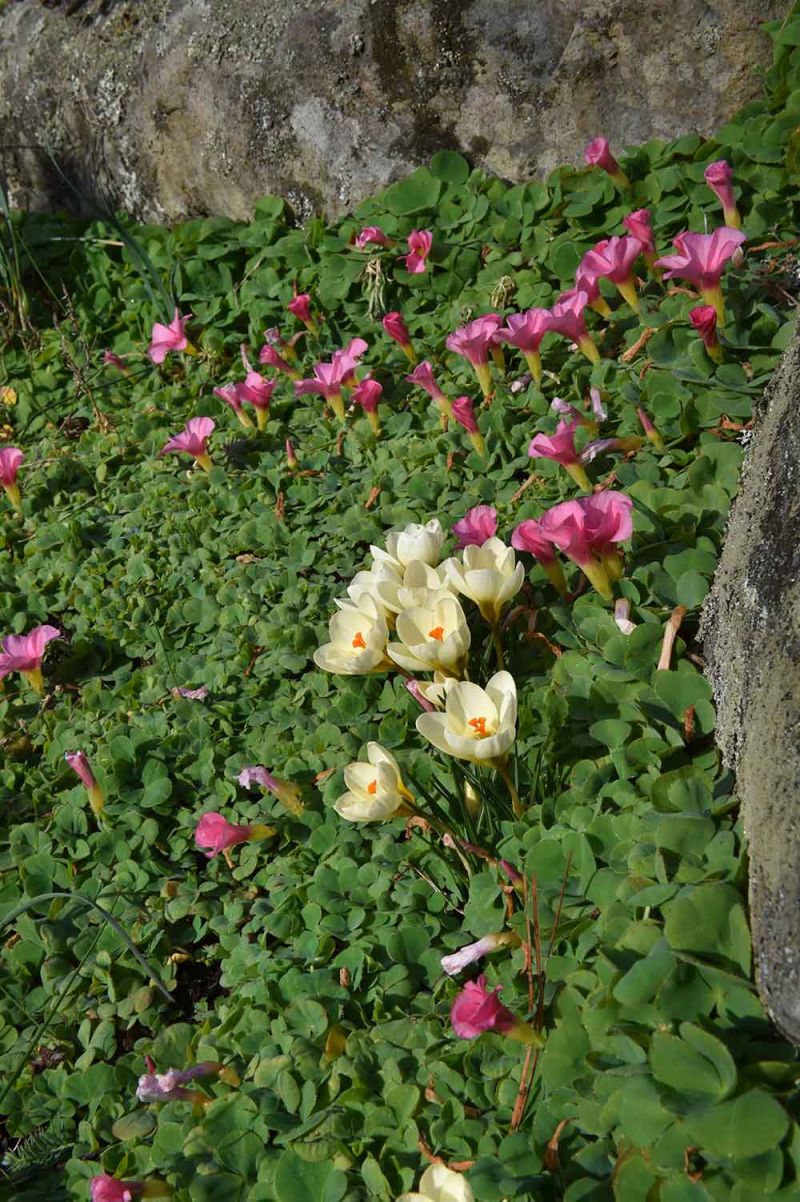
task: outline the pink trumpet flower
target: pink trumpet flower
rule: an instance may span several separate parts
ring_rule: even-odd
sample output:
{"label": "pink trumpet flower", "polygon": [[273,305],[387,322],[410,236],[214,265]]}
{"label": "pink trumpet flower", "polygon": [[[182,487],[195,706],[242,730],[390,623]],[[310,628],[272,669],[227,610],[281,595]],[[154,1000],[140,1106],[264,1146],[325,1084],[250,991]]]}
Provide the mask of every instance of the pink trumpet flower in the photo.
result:
{"label": "pink trumpet flower", "polygon": [[374,244],[389,247],[394,245],[393,240],[387,236],[381,228],[376,226],[368,226],[361,230],[354,240],[355,247],[359,249],[363,249],[370,244]]}
{"label": "pink trumpet flower", "polygon": [[733,186],[733,171],[729,163],[723,159],[710,164],[706,169],[704,175],[705,182],[716,195],[722,204],[725,226],[738,229],[742,227],[741,217],[737,208]]}
{"label": "pink trumpet flower", "polygon": [[65,753],[65,760],[77,775],[86,788],[90,805],[95,816],[99,819],[104,810],[105,800],[103,793],[94,776],[87,758],[83,751]]}
{"label": "pink trumpet flower", "polygon": [[452,1003],[450,1018],[455,1034],[461,1038],[472,1039],[488,1031],[494,1031],[530,1045],[542,1046],[544,1038],[529,1024],[515,1017],[511,1011],[500,1002],[498,995],[501,990],[500,985],[491,991],[487,989],[485,976],[481,975],[475,982],[468,982]]}
{"label": "pink trumpet flower", "polygon": [[630,187],[630,181],[611,152],[608,141],[604,137],[600,136],[590,141],[586,147],[584,153],[585,162],[589,165],[599,167],[607,172],[618,187],[623,189]]}
{"label": "pink trumpet flower", "polygon": [[319,327],[311,312],[311,298],[309,294],[298,294],[287,306],[287,310],[301,320],[311,334],[315,336],[319,333]]}
{"label": "pink trumpet flower", "polygon": [[538,386],[541,381],[542,372],[540,346],[544,336],[550,328],[551,314],[549,310],[544,308],[532,308],[524,312],[510,315],[506,319],[506,325],[496,331],[495,338],[503,341],[519,349],[522,353],[534,382]]}
{"label": "pink trumpet flower", "polygon": [[213,465],[207,450],[207,442],[216,426],[212,418],[204,417],[196,417],[189,420],[181,433],[170,438],[159,453],[159,457],[169,453],[186,453],[192,455],[197,463],[207,473]]}
{"label": "pink trumpet flower", "polygon": [[665,278],[679,277],[685,279],[700,291],[706,304],[715,308],[719,325],[724,325],[725,315],[720,280],[728,260],[732,257],[747,238],[742,231],[723,226],[708,234],[684,232],[672,240],[679,253],[658,259],[655,266],[665,269]]}
{"label": "pink trumpet flower", "polygon": [[276,380],[267,380],[256,371],[250,370],[247,374],[245,380],[233,385],[240,403],[249,404],[255,409],[257,426],[259,430],[263,430],[266,426],[271,399],[276,385]]}
{"label": "pink trumpet flower", "polygon": [[461,396],[452,402],[452,416],[467,432],[474,448],[479,455],[485,455],[485,445],[474,415],[474,409],[472,399],[466,396]]}
{"label": "pink trumpet flower", "polygon": [[583,257],[582,266],[597,278],[608,278],[617,288],[623,298],[635,312],[639,312],[639,303],[633,277],[633,265],[642,251],[642,243],[630,234],[602,240]]}
{"label": "pink trumpet flower", "polygon": [[629,214],[623,218],[623,224],[627,231],[642,244],[643,254],[648,266],[652,269],[656,256],[656,248],[652,227],[650,209],[639,209]]}
{"label": "pink trumpet flower", "polygon": [[335,351],[332,357],[332,361],[342,373],[342,384],[349,387],[353,387],[357,384],[356,369],[360,358],[368,348],[368,344],[364,339],[356,337],[351,340],[346,348]]}
{"label": "pink trumpet flower", "polygon": [[370,377],[365,377],[353,390],[351,400],[361,406],[370,424],[373,433],[377,438],[380,433],[380,425],[377,410],[379,401],[382,395],[383,389],[381,384]]}
{"label": "pink trumpet flower", "polygon": [[295,397],[313,393],[321,394],[333,410],[340,422],[345,422],[345,414],[344,401],[342,396],[343,378],[342,364],[333,362],[318,362],[314,367],[314,377],[307,379],[302,379],[295,383]]}
{"label": "pink trumpet flower", "polygon": [[189,342],[185,332],[186,323],[190,320],[192,314],[182,315],[176,306],[172,321],[167,325],[158,322],[154,323],[151,336],[151,341],[147,353],[154,364],[161,364],[170,351],[185,351],[191,354],[196,354],[195,348]]}
{"label": "pink trumpet flower", "polygon": [[455,549],[459,550],[472,545],[481,546],[489,539],[495,536],[497,528],[497,512],[494,506],[486,505],[478,505],[468,510],[464,517],[455,522],[451,529],[457,540]]}
{"label": "pink trumpet flower", "polygon": [[233,410],[242,426],[246,429],[253,429],[253,424],[248,415],[244,412],[237,385],[233,384],[228,384],[213,388],[214,395],[226,402]]}
{"label": "pink trumpet flower", "polygon": [[463,327],[458,329],[447,337],[446,345],[449,350],[464,357],[473,365],[485,400],[489,400],[492,395],[491,377],[488,362],[496,334],[503,323],[503,319],[497,314],[490,313],[477,318]]}
{"label": "pink trumpet flower", "polygon": [[425,230],[413,230],[408,237],[408,243],[409,253],[404,258],[406,269],[410,274],[420,274],[426,272],[427,260],[431,249],[433,238],[432,232]]}
{"label": "pink trumpet flower", "polygon": [[423,360],[412,373],[405,377],[406,381],[422,388],[433,399],[439,410],[443,426],[445,426],[447,419],[452,418],[452,408],[451,403],[439,386],[434,376],[432,367],[429,361]]}
{"label": "pink trumpet flower", "polygon": [[123,358],[107,348],[103,353],[102,357],[104,365],[113,367],[124,375],[129,376],[131,371],[130,368]]}
{"label": "pink trumpet flower", "polygon": [[511,544],[515,549],[532,553],[561,597],[565,597],[567,592],[566,581],[560,564],[556,558],[552,543],[542,531],[540,520],[528,519],[519,524],[512,533]]}
{"label": "pink trumpet flower", "polygon": [[4,490],[11,505],[16,512],[22,514],[21,492],[17,482],[17,476],[18,470],[25,458],[24,452],[17,447],[5,447],[0,450],[0,484]]}
{"label": "pink trumpet flower", "polygon": [[253,765],[241,770],[237,779],[239,784],[245,788],[252,788],[254,784],[270,791],[291,813],[298,815],[302,813],[304,808],[299,787],[293,783],[277,777],[272,774],[262,765]]}
{"label": "pink trumpet flower", "polygon": [[576,271],[574,288],[562,294],[558,301],[569,300],[579,292],[586,293],[586,306],[605,317],[611,317],[611,308],[601,292],[597,273],[585,264],[585,255]]}
{"label": "pink trumpet flower", "polygon": [[[201,1062],[186,1070],[171,1069],[164,1073],[150,1072],[139,1077],[136,1092],[137,1099],[143,1103],[178,1101],[185,1101],[205,1103],[209,1101],[208,1096],[200,1091],[186,1088],[187,1084],[199,1078],[219,1074],[222,1067],[219,1062]],[[148,1067],[152,1065],[152,1061],[148,1061]]]}
{"label": "pink trumpet flower", "polygon": [[23,676],[31,687],[40,695],[45,691],[41,664],[47,643],[61,637],[61,630],[50,625],[42,625],[32,629],[27,635],[8,635],[2,641],[2,652],[0,652],[0,680],[12,672],[17,671]]}
{"label": "pink trumpet flower", "polygon": [[417,358],[411,341],[409,332],[401,313],[396,310],[386,314],[382,320],[382,324],[385,331],[393,340],[397,342],[412,365],[416,364]]}
{"label": "pink trumpet flower", "polygon": [[221,853],[231,867],[230,851],[232,847],[245,842],[266,838],[273,834],[274,830],[262,824],[231,824],[219,812],[209,812],[202,816],[195,829],[195,843],[198,849],[205,849],[204,854],[210,859]]}
{"label": "pink trumpet flower", "polygon": [[722,349],[717,338],[717,311],[711,304],[706,306],[697,306],[690,311],[689,318],[703,343],[709,356],[717,363],[722,362]]}
{"label": "pink trumpet flower", "polygon": [[551,310],[550,330],[574,342],[591,363],[600,362],[599,351],[588,332],[583,315],[587,302],[587,295],[583,290],[573,289],[561,295]]}
{"label": "pink trumpet flower", "polygon": [[643,408],[637,406],[637,415],[644,431],[646,438],[660,451],[664,449],[664,441],[662,436],[649,417]]}
{"label": "pink trumpet flower", "polygon": [[621,556],[616,544],[629,539],[632,534],[632,501],[626,495],[612,491],[606,491],[586,497],[561,503],[545,512],[540,521],[540,528],[543,534],[580,567],[595,589],[608,601],[612,598],[611,581],[621,578],[622,564]]}
{"label": "pink trumpet flower", "polygon": [[144,1184],[140,1182],[120,1180],[105,1174],[90,1178],[90,1194],[91,1202],[130,1202],[143,1196]]}
{"label": "pink trumpet flower", "polygon": [[293,381],[300,381],[301,375],[271,344],[267,343],[261,347],[259,354],[259,364],[271,366],[284,374]]}
{"label": "pink trumpet flower", "polygon": [[550,436],[542,433],[535,435],[528,446],[528,456],[533,457],[543,457],[551,459],[564,467],[578,486],[586,491],[591,491],[591,483],[581,463],[581,459],[574,442],[574,435],[579,424],[576,420],[570,423],[560,420],[554,435]]}

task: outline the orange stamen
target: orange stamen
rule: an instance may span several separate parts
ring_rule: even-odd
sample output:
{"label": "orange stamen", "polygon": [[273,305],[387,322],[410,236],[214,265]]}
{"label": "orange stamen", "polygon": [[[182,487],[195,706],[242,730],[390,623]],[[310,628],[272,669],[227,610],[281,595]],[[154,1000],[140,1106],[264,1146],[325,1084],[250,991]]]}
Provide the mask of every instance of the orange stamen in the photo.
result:
{"label": "orange stamen", "polygon": [[377,780],[373,780],[368,786],[367,791],[368,793],[373,795],[377,793]]}
{"label": "orange stamen", "polygon": [[487,737],[488,733],[486,729],[486,723],[487,719],[484,717],[478,717],[469,720],[468,724],[475,730],[477,737]]}
{"label": "orange stamen", "polygon": [[363,635],[359,630],[356,634],[352,641],[352,646],[355,648],[366,649],[366,643],[364,639]]}
{"label": "orange stamen", "polygon": [[444,635],[444,626],[438,626],[429,631],[429,637],[430,637],[438,641],[443,641]]}

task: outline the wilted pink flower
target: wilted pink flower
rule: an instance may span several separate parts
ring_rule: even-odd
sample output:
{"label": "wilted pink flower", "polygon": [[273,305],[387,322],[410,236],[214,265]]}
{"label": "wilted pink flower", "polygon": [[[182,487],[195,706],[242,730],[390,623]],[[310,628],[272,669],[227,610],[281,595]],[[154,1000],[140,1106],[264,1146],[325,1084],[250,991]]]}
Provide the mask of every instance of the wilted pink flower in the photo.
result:
{"label": "wilted pink flower", "polygon": [[722,359],[722,352],[717,335],[717,311],[712,305],[696,307],[689,312],[689,319],[703,342],[710,357],[720,363]]}
{"label": "wilted pink flower", "polygon": [[616,451],[627,453],[639,450],[643,444],[643,439],[639,436],[618,436],[594,440],[586,444],[580,454],[580,462],[584,464],[591,463],[598,455]]}
{"label": "wilted pink flower", "polygon": [[103,793],[94,776],[87,758],[83,751],[65,753],[65,760],[77,775],[86,788],[92,810],[97,818],[103,812],[105,801]]}
{"label": "wilted pink flower", "polygon": [[550,404],[550,408],[561,417],[565,418],[569,418],[575,423],[584,427],[594,435],[598,432],[598,426],[596,421],[588,417],[573,405],[565,401],[562,398],[554,397]]}
{"label": "wilted pink flower", "polygon": [[311,298],[309,294],[298,294],[287,306],[288,311],[300,319],[312,335],[318,334],[318,326],[311,312]]}
{"label": "wilted pink flower", "polygon": [[195,417],[188,420],[182,432],[170,438],[159,453],[159,457],[169,453],[183,452],[192,455],[197,463],[207,472],[212,466],[212,461],[207,451],[207,442],[216,426],[212,418],[204,417]]}
{"label": "wilted pink flower", "polygon": [[630,234],[641,243],[645,257],[650,261],[650,257],[655,255],[656,249],[652,227],[650,209],[639,209],[629,214],[623,218],[623,224]]}
{"label": "wilted pink flower", "polygon": [[441,390],[434,376],[432,367],[429,361],[425,360],[416,367],[412,373],[405,377],[406,381],[418,386],[425,390],[434,401],[442,416],[442,424],[446,426],[446,419],[452,417],[452,410],[451,403]]}
{"label": "wilted pink flower", "polygon": [[737,209],[733,185],[733,172],[729,163],[723,159],[709,165],[704,172],[704,178],[706,183],[717,196],[722,205],[725,225],[729,227],[737,228],[741,227],[741,218]]}
{"label": "wilted pink flower", "polygon": [[416,363],[416,355],[412,345],[408,329],[399,311],[394,311],[386,314],[382,320],[383,328],[390,337],[400,345],[412,365]]}
{"label": "wilted pink flower", "polygon": [[180,698],[196,701],[203,701],[209,696],[209,690],[207,686],[201,686],[196,688],[178,687],[171,691]]}
{"label": "wilted pink flower", "polygon": [[0,652],[0,680],[12,672],[16,671],[21,673],[32,687],[40,694],[44,691],[41,663],[47,645],[50,641],[61,637],[61,630],[50,625],[43,625],[34,628],[26,635],[8,635],[2,641],[2,652]]}
{"label": "wilted pink flower", "polygon": [[619,578],[621,571],[621,559],[615,545],[630,538],[632,534],[632,501],[626,495],[612,491],[606,491],[586,497],[561,503],[545,512],[540,521],[540,528],[543,534],[582,569],[594,587],[607,599],[611,599],[611,580]]}
{"label": "wilted pink flower", "polygon": [[436,707],[425,697],[420,688],[418,681],[412,678],[406,678],[402,681],[408,691],[425,712],[430,712],[434,711]]}
{"label": "wilted pink flower", "polygon": [[600,356],[596,346],[588,333],[583,314],[587,304],[587,294],[579,289],[574,289],[562,294],[551,310],[550,330],[576,343],[584,355],[592,362],[599,362]]}
{"label": "wilted pink flower", "polygon": [[377,412],[378,404],[383,391],[382,385],[370,377],[366,377],[355,387],[352,393],[352,401],[362,407],[376,437],[381,432]]}
{"label": "wilted pink flower", "polygon": [[191,319],[191,314],[182,316],[176,306],[172,321],[167,325],[158,322],[154,323],[151,338],[151,342],[147,352],[152,361],[157,364],[161,364],[167,353],[173,351],[194,350],[190,346],[185,331],[185,325]]}
{"label": "wilted pink flower", "polygon": [[298,814],[303,811],[300,789],[294,783],[277,777],[272,774],[262,765],[248,766],[241,770],[237,779],[239,784],[245,788],[252,788],[254,784],[258,785],[272,792],[283,805],[293,813]]}
{"label": "wilted pink flower", "polygon": [[580,457],[574,443],[574,436],[579,423],[575,421],[568,423],[560,420],[554,435],[550,436],[541,433],[534,436],[529,445],[528,450],[529,457],[543,457],[551,459],[564,467],[579,486],[588,491],[591,487],[589,480],[581,464]]}
{"label": "wilted pink flower", "polygon": [[25,455],[19,448],[13,447],[0,448],[0,484],[3,488],[11,505],[18,514],[22,512],[21,492],[16,481],[18,469],[25,459]]}
{"label": "wilted pink flower", "polygon": [[[510,932],[502,932],[487,935],[476,941],[466,945],[454,953],[441,957],[441,969],[448,975],[454,975],[491,952],[499,949],[500,947],[520,944],[517,936]],[[453,1022],[457,1034],[462,1035]]]}
{"label": "wilted pink flower", "polygon": [[[300,332],[294,335],[291,340],[287,340],[282,336],[278,327],[271,327],[265,330],[264,335],[267,344],[273,347],[278,347],[287,360],[295,360],[297,357],[294,344],[297,340],[303,337],[303,333]],[[250,370],[249,363],[245,363],[245,369]],[[244,345],[242,345],[242,352],[244,360]]]}
{"label": "wilted pink flower", "polygon": [[299,372],[288,363],[285,358],[280,355],[273,345],[267,343],[261,347],[259,354],[259,363],[263,365],[269,365],[280,371],[294,381],[298,381],[301,377]]}
{"label": "wilted pink flower", "polygon": [[368,226],[363,229],[354,240],[354,244],[358,249],[362,249],[369,244],[375,244],[389,247],[393,245],[393,240],[388,237],[380,227],[374,226]]}
{"label": "wilted pink flower", "polygon": [[450,1017],[453,1028],[457,1036],[466,1039],[472,1039],[487,1031],[510,1032],[516,1021],[514,1015],[500,1001],[498,995],[501,990],[500,985],[491,991],[487,990],[485,977],[481,975],[476,982],[468,982],[452,1004]]}
{"label": "wilted pink flower", "polygon": [[480,546],[490,538],[495,536],[497,528],[497,513],[495,507],[488,505],[478,505],[468,510],[464,517],[455,522],[451,529],[457,540],[455,549],[460,550],[468,546],[475,545]]}
{"label": "wilted pink flower", "polygon": [[630,619],[630,600],[626,598],[620,598],[615,602],[614,613],[614,621],[621,633],[628,636],[636,629],[636,625]]}
{"label": "wilted pink flower", "polygon": [[410,274],[419,274],[426,272],[426,261],[431,249],[433,237],[432,232],[425,230],[413,230],[408,237],[409,254],[404,257],[406,269]]}
{"label": "wilted pink flower", "polygon": [[118,1180],[106,1174],[90,1178],[90,1192],[91,1202],[133,1202],[133,1200],[141,1197],[144,1186],[142,1182]]}
{"label": "wilted pink flower", "polygon": [[496,330],[495,338],[516,347],[522,352],[535,384],[540,384],[542,369],[539,349],[543,338],[550,328],[551,314],[549,310],[544,308],[532,308],[520,313],[509,315],[506,319],[506,325]]}
{"label": "wilted pink flower", "polygon": [[642,407],[637,407],[637,414],[647,439],[659,450],[664,450],[664,442],[661,435]]}
{"label": "wilted pink flower", "polygon": [[126,376],[130,374],[130,368],[123,358],[112,351],[108,349],[103,352],[103,363],[108,366],[112,366]]}
{"label": "wilted pink flower", "polygon": [[139,1077],[136,1093],[138,1100],[145,1103],[175,1101],[207,1101],[206,1095],[196,1090],[186,1089],[186,1084],[196,1079],[217,1074],[222,1066],[217,1062],[202,1062],[186,1070],[171,1069],[164,1073],[150,1072]]}
{"label": "wilted pink flower", "polygon": [[582,258],[582,267],[596,278],[607,278],[614,283],[625,300],[635,312],[639,309],[638,299],[633,281],[633,265],[641,253],[642,245],[638,239],[630,235],[620,237],[616,236],[602,240]]}
{"label": "wilted pink flower", "polygon": [[468,433],[474,448],[482,456],[485,452],[485,446],[474,415],[474,409],[472,399],[466,396],[461,396],[452,402],[451,410],[452,416]]}
{"label": "wilted pink flower", "polygon": [[630,182],[611,152],[608,141],[603,136],[598,136],[588,143],[584,152],[584,158],[586,163],[591,166],[597,166],[606,171],[618,186],[626,188],[630,186]]}
{"label": "wilted pink flower", "polygon": [[448,349],[466,358],[474,366],[484,398],[488,399],[492,394],[491,379],[488,363],[489,356],[496,335],[504,320],[497,314],[490,313],[477,318],[463,327],[458,329],[447,337],[446,344]]}
{"label": "wilted pink flower", "polygon": [[603,404],[602,397],[599,389],[593,386],[590,390],[590,400],[592,411],[597,423],[601,423],[607,419],[607,412]]}
{"label": "wilted pink flower", "polygon": [[724,304],[719,283],[726,264],[747,238],[742,231],[725,226],[717,229],[711,234],[684,232],[672,240],[679,253],[658,259],[655,266],[666,269],[664,278],[682,277],[700,291],[707,305],[714,305],[720,326],[724,324]]}

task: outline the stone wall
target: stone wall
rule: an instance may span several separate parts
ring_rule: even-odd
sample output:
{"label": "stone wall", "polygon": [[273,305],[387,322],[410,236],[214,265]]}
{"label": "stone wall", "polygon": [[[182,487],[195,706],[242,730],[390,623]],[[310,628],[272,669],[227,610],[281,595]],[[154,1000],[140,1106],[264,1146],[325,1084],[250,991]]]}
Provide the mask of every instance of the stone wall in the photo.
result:
{"label": "stone wall", "polygon": [[617,146],[693,131],[709,134],[759,88],[755,68],[769,61],[770,45],[758,22],[786,15],[790,0],[546,0],[47,0],[11,0],[0,8],[0,165],[14,204],[35,209],[62,205],[89,210],[96,199],[146,219],[168,221],[208,212],[246,218],[258,196],[269,192],[288,197],[301,217],[314,209],[337,215],[444,148],[461,149],[473,163],[517,182],[546,172],[562,162],[579,161],[584,144],[601,131]]}

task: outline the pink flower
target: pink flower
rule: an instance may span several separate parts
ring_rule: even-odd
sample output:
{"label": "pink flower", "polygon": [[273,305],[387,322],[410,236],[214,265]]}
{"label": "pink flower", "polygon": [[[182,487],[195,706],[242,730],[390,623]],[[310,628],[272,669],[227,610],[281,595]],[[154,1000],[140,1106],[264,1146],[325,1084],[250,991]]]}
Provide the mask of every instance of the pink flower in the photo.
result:
{"label": "pink flower", "polygon": [[300,789],[294,783],[277,777],[272,774],[262,765],[256,765],[242,769],[237,779],[240,785],[245,788],[252,788],[254,784],[258,785],[272,792],[281,803],[294,814],[302,813],[304,807],[302,802]]}
{"label": "pink flower", "polygon": [[177,435],[170,438],[159,453],[159,457],[169,453],[176,453],[181,452],[190,454],[203,469],[208,471],[213,464],[207,451],[207,442],[215,427],[215,422],[209,417],[196,417],[189,420],[183,430]]}
{"label": "pink flower", "polygon": [[90,1192],[91,1202],[130,1202],[142,1196],[143,1184],[135,1181],[122,1181],[105,1174],[90,1178]]}
{"label": "pink flower", "polygon": [[82,751],[65,753],[65,760],[77,775],[86,788],[90,804],[94,814],[98,819],[104,810],[105,802],[104,795],[93,774],[87,757]]}
{"label": "pink flower", "polygon": [[600,167],[607,172],[618,186],[625,187],[629,186],[629,180],[612,154],[607,140],[600,135],[588,143],[584,152],[584,158],[587,165]]}
{"label": "pink flower", "polygon": [[352,393],[352,401],[361,406],[376,437],[381,432],[377,413],[378,405],[383,391],[382,385],[370,377],[366,377],[355,387]]}
{"label": "pink flower", "polygon": [[552,541],[543,533],[540,520],[528,519],[520,523],[514,530],[511,537],[511,544],[515,549],[532,553],[539,563],[543,565],[555,562],[555,556]]}
{"label": "pink flower", "polygon": [[648,416],[645,410],[641,407],[637,407],[636,412],[646,437],[658,450],[664,450],[664,442],[662,436]]}
{"label": "pink flower", "polygon": [[41,666],[46,646],[50,641],[61,637],[61,630],[50,625],[44,625],[33,628],[27,635],[8,635],[2,641],[2,652],[0,652],[0,681],[11,672],[20,672],[37,692],[42,693],[44,688]]}
{"label": "pink flower", "polygon": [[618,578],[621,573],[621,561],[615,545],[628,539],[632,536],[632,500],[625,495],[610,490],[573,501],[562,502],[544,513],[540,521],[540,528],[543,534],[582,569],[596,589],[607,599],[611,599],[611,580]]}
{"label": "pink flower", "polygon": [[426,261],[431,249],[433,237],[431,231],[421,230],[413,230],[408,237],[409,254],[404,257],[406,269],[410,274],[419,274],[426,272]]}
{"label": "pink flower", "polygon": [[376,244],[389,247],[393,245],[393,241],[384,232],[380,227],[374,226],[369,226],[362,229],[355,239],[354,244],[358,249],[362,249],[369,244]]}
{"label": "pink flower", "polygon": [[665,278],[680,277],[687,280],[701,292],[707,303],[715,307],[719,324],[724,324],[724,306],[720,286],[720,280],[726,264],[747,238],[742,231],[725,226],[717,229],[711,234],[684,232],[672,240],[679,253],[658,259],[654,266],[666,269]]}
{"label": "pink flower", "polygon": [[490,992],[487,988],[485,976],[481,975],[476,982],[467,982],[463,990],[455,999],[452,1005],[450,1015],[453,1028],[457,1036],[466,1039],[472,1039],[487,1031],[494,1030],[504,1034],[514,1027],[516,1021],[512,1012],[502,1004],[497,996],[501,990],[500,985]]}
{"label": "pink flower", "polygon": [[202,1062],[186,1070],[168,1070],[165,1074],[150,1072],[139,1077],[136,1093],[138,1100],[146,1103],[178,1100],[189,1101],[205,1100],[206,1096],[198,1091],[186,1089],[186,1084],[196,1079],[219,1073],[221,1066],[218,1062]]}
{"label": "pink flower", "polygon": [[250,426],[251,424],[242,411],[242,405],[247,404],[255,408],[258,428],[265,429],[270,402],[276,385],[276,379],[268,380],[253,370],[247,370],[246,380],[214,389],[214,393],[230,404],[239,418],[243,425]]}
{"label": "pink flower", "polygon": [[524,312],[510,315],[506,319],[506,325],[498,329],[495,334],[495,339],[517,347],[522,352],[535,383],[539,384],[541,380],[541,362],[539,349],[544,336],[551,327],[551,312],[544,308],[532,308]]}
{"label": "pink flower", "polygon": [[597,423],[604,422],[607,418],[607,412],[603,404],[602,396],[599,389],[593,386],[590,390],[590,399],[592,411]]}
{"label": "pink flower", "polygon": [[645,255],[655,254],[656,250],[651,221],[651,212],[647,209],[640,209],[629,214],[623,218],[623,224],[630,234],[642,244]]}
{"label": "pink flower", "polygon": [[299,463],[293,443],[291,439],[287,439],[285,445],[288,471],[293,472],[297,471],[299,467]]}
{"label": "pink flower", "polygon": [[147,352],[152,361],[156,364],[161,364],[168,352],[188,350],[190,345],[185,332],[185,325],[191,319],[191,314],[182,316],[176,306],[172,321],[167,325],[156,322],[153,327],[150,345]]}
{"label": "pink flower", "polygon": [[633,282],[633,265],[642,251],[642,244],[638,239],[630,235],[620,237],[616,236],[602,240],[584,256],[581,266],[584,272],[594,276],[595,281],[599,278],[608,278],[615,284],[625,300],[634,310],[638,311],[638,300]]}
{"label": "pink flower", "polygon": [[496,509],[489,505],[478,505],[468,510],[464,517],[455,522],[451,529],[457,540],[455,549],[460,550],[467,546],[475,545],[480,546],[490,538],[495,536],[497,528],[497,516]]}
{"label": "pink flower", "polygon": [[306,324],[313,320],[310,306],[311,302],[311,298],[309,294],[298,294],[287,306],[287,310]]}
{"label": "pink flower", "polygon": [[216,387],[213,390],[214,395],[220,398],[232,408],[240,422],[246,428],[252,428],[252,423],[247,415],[244,413],[237,389],[236,385],[230,383],[225,385]]}
{"label": "pink flower", "polygon": [[364,339],[353,339],[345,350],[336,351],[330,362],[320,362],[315,365],[313,378],[299,380],[295,385],[295,395],[299,396],[314,393],[321,394],[333,409],[340,421],[345,421],[344,404],[341,393],[342,387],[355,382],[355,370],[359,356],[368,348]]}
{"label": "pink flower", "polygon": [[300,380],[300,375],[278,352],[273,346],[267,343],[263,345],[259,352],[259,363],[271,366],[285,374],[291,379],[295,381]]}
{"label": "pink flower", "polygon": [[123,358],[112,351],[108,349],[103,352],[103,363],[108,366],[112,366],[125,375],[130,375],[130,368]]}
{"label": "pink flower", "polygon": [[699,306],[692,309],[689,314],[689,319],[706,347],[709,348],[717,344],[717,315],[714,306]]}
{"label": "pink flower", "polygon": [[579,421],[566,422],[560,420],[554,435],[536,434],[528,446],[529,457],[543,457],[548,458],[564,466],[570,475],[580,487],[588,491],[591,486],[574,443],[574,434],[579,425]]}
{"label": "pink flower", "polygon": [[422,692],[418,681],[411,678],[405,678],[403,682],[408,691],[424,711],[429,712],[434,711],[436,707],[426,698]]}
{"label": "pink flower", "polygon": [[492,395],[491,380],[488,364],[489,355],[495,340],[495,336],[503,323],[503,319],[497,314],[487,314],[476,319],[449,335],[445,341],[448,349],[466,358],[474,366],[485,400]]}
{"label": "pink flower", "polygon": [[408,329],[400,312],[394,311],[385,315],[382,321],[383,328],[389,336],[399,344],[412,364],[416,363],[416,356],[411,341]]}
{"label": "pink flower", "polygon": [[[503,932],[488,935],[463,947],[456,952],[441,958],[441,968],[449,976],[455,975],[491,952],[508,945],[518,943],[517,937],[509,932]],[[456,1034],[462,1034],[456,1027]],[[472,1036],[462,1036],[468,1038]]]}
{"label": "pink flower", "polygon": [[251,825],[231,824],[219,812],[210,812],[203,815],[199,821],[195,831],[195,842],[198,848],[210,849],[204,853],[209,859],[240,843],[246,842],[251,838]]}
{"label": "pink flower", "polygon": [[474,415],[474,409],[472,399],[466,396],[461,396],[452,402],[451,410],[452,416],[468,433],[475,449],[482,455],[485,450],[484,443]]}
{"label": "pink flower", "polygon": [[0,448],[0,483],[6,494],[11,505],[18,513],[22,513],[22,502],[20,489],[16,481],[18,469],[25,459],[25,455],[19,448],[13,447]]}
{"label": "pink flower", "polygon": [[737,228],[741,226],[741,219],[737,208],[733,186],[733,172],[729,163],[723,159],[709,165],[704,172],[704,179],[711,190],[716,194],[722,205],[724,218],[726,226]]}
{"label": "pink flower", "polygon": [[562,294],[551,310],[550,330],[576,343],[580,349],[591,362],[598,362],[600,358],[598,350],[588,333],[583,313],[588,301],[587,293],[580,289],[573,289]]}
{"label": "pink flower", "polygon": [[410,382],[424,389],[433,400],[438,401],[446,399],[434,376],[432,366],[429,361],[425,360],[415,368],[413,372],[405,377],[406,381]]}

